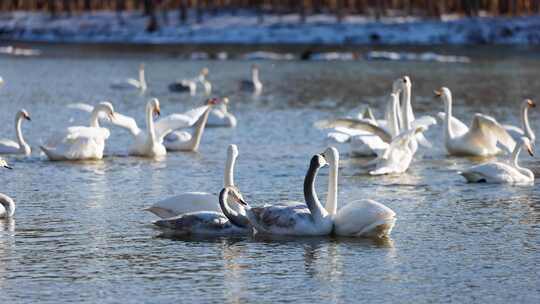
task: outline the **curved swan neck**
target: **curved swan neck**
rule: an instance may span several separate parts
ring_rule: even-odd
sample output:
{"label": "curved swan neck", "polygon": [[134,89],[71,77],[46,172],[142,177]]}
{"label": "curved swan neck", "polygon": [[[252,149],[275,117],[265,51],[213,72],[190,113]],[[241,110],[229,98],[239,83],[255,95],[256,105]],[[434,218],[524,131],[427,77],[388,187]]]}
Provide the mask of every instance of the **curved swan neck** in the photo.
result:
{"label": "curved swan neck", "polygon": [[522,107],[521,117],[522,123],[522,128],[526,137],[528,137],[534,144],[535,139],[535,135],[530,126],[528,118],[528,103],[525,103]]}
{"label": "curved swan neck", "polygon": [[259,70],[257,68],[253,68],[255,69],[252,69],[252,79],[253,83],[258,83],[260,82],[259,77]]}
{"label": "curved swan neck", "polygon": [[22,134],[22,120],[24,119],[22,115],[18,115],[15,121],[16,137],[19,144],[19,150],[26,154],[29,154],[29,147],[27,143],[25,141]]}
{"label": "curved swan neck", "polygon": [[230,152],[232,153],[228,153],[225,170],[224,179],[224,186],[226,187],[230,186],[234,186],[234,172],[235,162],[237,157],[234,153]]}
{"label": "curved swan neck", "polygon": [[[228,218],[230,222],[237,226],[242,227],[247,227],[249,223],[248,219],[246,217],[242,216],[231,208],[229,206],[227,202],[228,202],[228,198],[230,189],[229,188],[226,188],[222,189],[219,195],[219,201],[220,207],[224,215]],[[242,207],[240,206],[240,208],[244,208]]]}
{"label": "curved swan neck", "polygon": [[98,128],[100,127],[99,122],[99,114],[101,110],[101,107],[97,106],[92,110],[90,121],[90,126],[93,127]]}
{"label": "curved swan neck", "polygon": [[14,215],[15,211],[15,205],[13,201],[1,201],[0,203],[4,208],[6,212],[6,216],[7,218],[11,218]]}
{"label": "curved swan neck", "polygon": [[519,170],[521,168],[518,163],[519,154],[520,154],[522,148],[521,145],[517,144],[514,149],[512,153],[512,162],[513,166]]}
{"label": "curved swan neck", "polygon": [[338,181],[339,159],[339,154],[333,153],[333,157],[329,160],[329,166],[330,172],[329,170],[328,190],[327,195],[326,208],[327,212],[331,215],[335,215],[337,213],[338,193]]}
{"label": "curved swan neck", "polygon": [[156,142],[156,137],[154,125],[153,116],[153,106],[150,104],[148,104],[146,110],[146,118],[147,130],[149,138],[152,144]]}
{"label": "curved swan neck", "polygon": [[325,215],[326,211],[321,204],[317,196],[315,188],[315,178],[318,171],[319,167],[313,164],[311,164],[305,177],[304,184],[304,195],[306,204],[310,211],[312,218],[315,220],[321,219]]}
{"label": "curved swan neck", "polygon": [[193,151],[197,151],[199,147],[200,143],[208,118],[211,107],[208,107],[208,108],[195,124],[195,130],[194,135],[192,139],[192,143],[191,150]]}

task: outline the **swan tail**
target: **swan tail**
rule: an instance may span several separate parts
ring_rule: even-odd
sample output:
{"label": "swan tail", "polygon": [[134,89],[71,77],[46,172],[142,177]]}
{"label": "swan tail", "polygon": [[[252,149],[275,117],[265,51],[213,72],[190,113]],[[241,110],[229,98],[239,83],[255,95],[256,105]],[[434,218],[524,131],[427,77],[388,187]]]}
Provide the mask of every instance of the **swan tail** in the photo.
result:
{"label": "swan tail", "polygon": [[57,160],[61,157],[56,153],[54,151],[54,150],[48,147],[41,145],[40,144],[40,148],[47,157],[51,160]]}

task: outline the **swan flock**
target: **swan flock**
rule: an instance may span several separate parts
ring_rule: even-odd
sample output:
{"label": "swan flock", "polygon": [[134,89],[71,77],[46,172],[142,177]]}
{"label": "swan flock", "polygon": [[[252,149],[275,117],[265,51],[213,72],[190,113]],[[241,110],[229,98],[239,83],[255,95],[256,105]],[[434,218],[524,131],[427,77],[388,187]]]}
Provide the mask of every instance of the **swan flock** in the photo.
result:
{"label": "swan flock", "polygon": [[[235,164],[239,155],[238,147],[232,144],[228,146],[222,185],[209,192],[203,192],[190,189],[159,201],[145,209],[160,218],[154,222],[155,227],[167,233],[186,235],[249,235],[324,236],[331,235],[353,237],[387,237],[394,228],[397,216],[392,209],[371,198],[360,198],[338,204],[338,189],[340,154],[333,145],[348,145],[348,157],[371,157],[360,169],[361,174],[375,175],[404,174],[414,162],[417,151],[424,149],[429,150],[438,144],[451,156],[493,157],[509,154],[508,160],[493,160],[466,168],[458,172],[468,183],[519,184],[534,184],[534,174],[531,170],[520,166],[518,160],[521,150],[534,155],[535,135],[529,122],[529,110],[537,106],[531,99],[524,99],[520,106],[521,127],[501,124],[493,117],[476,112],[469,127],[454,115],[452,92],[446,87],[435,90],[434,103],[445,110],[434,116],[415,117],[412,105],[412,83],[410,77],[404,76],[394,81],[386,98],[384,119],[377,119],[369,107],[359,114],[341,118],[325,119],[314,124],[317,129],[330,129],[326,137],[331,146],[310,157],[302,188],[303,201],[281,201],[271,204],[256,204],[257,198],[246,199],[234,181]],[[100,160],[107,156],[106,144],[113,128],[123,129],[129,134],[130,143],[126,150],[128,155],[160,159],[172,151],[195,152],[199,150],[206,127],[237,127],[238,120],[229,110],[230,100],[226,98],[206,98],[204,103],[184,112],[163,116],[158,98],[149,98],[139,112],[144,113],[144,129],[139,126],[134,118],[116,111],[111,102],[103,101],[94,106],[82,103],[72,104],[67,107],[89,113],[88,125],[76,125],[55,130],[38,146],[45,158],[52,161],[77,161]],[[23,136],[23,120],[31,121],[29,111],[22,109],[15,114],[15,140],[0,138],[0,154],[31,157],[33,150]],[[206,96],[212,93],[212,85],[207,78],[209,71],[204,67],[198,76],[173,82],[168,88],[174,92],[187,92],[196,96],[198,86],[202,86]],[[144,67],[141,63],[138,78],[113,82],[110,87],[114,89],[135,89],[144,95],[148,90]],[[263,87],[258,66],[252,65],[250,79],[239,81],[239,90],[260,95]],[[0,218],[12,218],[15,214],[15,200],[0,192]],[[328,169],[328,184],[325,198],[321,202],[316,187],[316,179],[319,173]],[[426,137],[425,132],[437,125],[437,118],[442,124],[442,142],[433,144]],[[12,169],[4,159],[0,157],[0,167]]]}

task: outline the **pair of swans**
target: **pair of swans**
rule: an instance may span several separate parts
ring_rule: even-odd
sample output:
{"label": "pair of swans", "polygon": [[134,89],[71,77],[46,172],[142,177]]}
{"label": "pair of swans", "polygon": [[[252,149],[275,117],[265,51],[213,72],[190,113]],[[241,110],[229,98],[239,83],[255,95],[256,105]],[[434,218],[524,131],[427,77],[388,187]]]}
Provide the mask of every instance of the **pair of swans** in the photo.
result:
{"label": "pair of swans", "polygon": [[111,88],[116,89],[136,89],[142,92],[146,91],[148,87],[145,78],[145,69],[144,64],[140,64],[138,74],[138,79],[130,78],[128,78],[124,80],[115,81],[111,84]]}
{"label": "pair of swans", "polygon": [[529,138],[525,137],[521,137],[518,141],[512,153],[511,159],[509,163],[501,162],[491,162],[474,166],[462,172],[458,172],[469,182],[476,183],[489,183],[524,184],[534,184],[534,174],[531,170],[522,167],[518,164],[518,160],[521,149],[525,149],[531,156],[534,156],[531,142]]}
{"label": "pair of swans", "polygon": [[263,85],[259,78],[259,69],[257,65],[252,65],[251,70],[251,79],[247,80],[242,80],[240,83],[240,89],[243,91],[250,92],[254,94],[255,95],[259,95],[262,93]]}
{"label": "pair of swans", "polygon": [[476,113],[469,128],[463,123],[453,116],[452,111],[452,95],[450,89],[443,87],[439,90],[435,91],[436,96],[440,97],[444,101],[445,109],[444,115],[438,115],[444,119],[444,141],[446,149],[449,155],[464,156],[477,156],[484,157],[497,155],[503,152],[498,146],[500,144],[508,151],[513,151],[515,146],[515,141],[504,127],[497,122],[494,118],[480,113]]}
{"label": "pair of swans", "polygon": [[0,154],[22,154],[28,156],[31,154],[31,149],[24,139],[22,133],[22,121],[25,120],[31,121],[30,115],[25,109],[21,109],[21,110],[17,112],[15,119],[15,127],[17,142],[9,139],[0,139]]}
{"label": "pair of swans", "polygon": [[[15,204],[14,200],[10,197],[4,194],[0,193],[0,219],[5,218],[10,218],[14,216],[15,210]],[[12,169],[3,158],[0,158],[0,166],[4,168],[11,169]]]}
{"label": "pair of swans", "polygon": [[106,141],[110,135],[109,130],[100,126],[99,119],[101,112],[111,120],[115,118],[114,107],[110,102],[102,102],[92,109],[89,127],[83,126],[72,126],[53,134],[40,148],[50,160],[56,161],[69,160],[97,160],[103,158],[103,153]]}
{"label": "pair of swans", "polygon": [[212,86],[210,82],[206,78],[209,72],[208,68],[203,68],[198,76],[191,79],[186,79],[178,80],[174,82],[169,85],[169,90],[172,92],[189,92],[191,96],[195,95],[197,91],[198,84],[201,84],[203,86],[204,92],[207,96],[211,94],[212,90]]}
{"label": "pair of swans", "polygon": [[228,111],[228,106],[230,102],[229,97],[224,97],[220,105],[212,110],[208,118],[207,125],[209,127],[229,127],[234,128],[237,124],[237,119],[232,113]]}

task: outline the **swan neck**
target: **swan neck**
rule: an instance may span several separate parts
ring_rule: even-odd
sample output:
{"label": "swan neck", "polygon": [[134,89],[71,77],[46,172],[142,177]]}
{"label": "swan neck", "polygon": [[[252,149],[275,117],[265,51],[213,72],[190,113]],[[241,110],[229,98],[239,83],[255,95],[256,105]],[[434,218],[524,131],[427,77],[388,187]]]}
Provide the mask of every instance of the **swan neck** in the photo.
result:
{"label": "swan neck", "polygon": [[196,123],[195,126],[195,131],[194,135],[192,139],[192,145],[191,150],[193,151],[197,151],[199,147],[200,143],[208,118],[211,107],[209,107],[203,114]]}
{"label": "swan neck", "polygon": [[412,115],[411,96],[411,88],[408,84],[402,92],[403,96],[403,100],[401,106],[402,111],[401,115],[402,114],[401,120],[402,118],[401,126],[402,130],[410,130],[411,128],[411,124],[413,119]]}
{"label": "swan neck", "polygon": [[337,213],[338,193],[338,180],[339,160],[339,156],[333,159],[329,162],[329,171],[328,190],[327,195],[326,208],[327,212],[331,215],[335,215]]}
{"label": "swan neck", "polygon": [[[231,223],[237,226],[242,227],[247,227],[249,222],[248,221],[246,217],[242,216],[237,212],[231,208],[230,207],[228,203],[229,191],[231,191],[227,188],[225,188],[220,192],[219,197],[219,201],[220,207],[224,215],[228,218]],[[244,208],[242,207],[240,206],[240,208]]]}
{"label": "swan neck", "polygon": [[141,88],[146,88],[145,74],[144,69],[140,69],[139,72],[139,81],[141,85]]}
{"label": "swan neck", "polygon": [[253,83],[257,83],[261,82],[259,80],[259,73],[258,69],[253,69],[252,72],[252,79]]}
{"label": "swan neck", "polygon": [[22,122],[23,118],[22,116],[18,116],[16,119],[15,125],[16,133],[16,137],[19,144],[19,149],[26,153],[26,148],[28,145],[25,141],[22,134]]}
{"label": "swan neck", "polygon": [[399,110],[399,98],[397,98],[391,97],[391,105],[390,120],[389,122],[392,134],[391,133],[392,137],[393,137],[397,136],[400,132],[399,123],[400,125],[400,120],[398,116]]}
{"label": "swan neck", "polygon": [[226,187],[230,186],[234,186],[234,169],[236,160],[236,156],[231,153],[231,154],[228,155],[226,163],[224,179],[224,186]]}
{"label": "swan neck", "polygon": [[451,125],[452,115],[452,101],[451,97],[447,96],[444,97],[446,115],[445,116],[445,133],[446,137],[450,139],[453,138],[453,134]]}
{"label": "swan neck", "polygon": [[99,106],[98,106],[93,109],[90,120],[90,126],[93,127],[98,128],[100,127],[99,122],[99,114],[101,110]]}
{"label": "swan neck", "polygon": [[147,130],[149,138],[152,144],[156,142],[156,137],[153,118],[152,112],[153,110],[151,105],[148,105],[146,111],[146,118]]}
{"label": "swan neck", "polygon": [[521,151],[522,148],[521,145],[517,144],[514,149],[512,153],[512,163],[515,168],[519,169],[521,168],[518,163],[519,155]]}
{"label": "swan neck", "polygon": [[304,184],[304,195],[306,204],[310,212],[313,219],[316,220],[322,219],[323,216],[326,211],[325,210],[323,214],[323,207],[320,202],[317,196],[315,188],[315,178],[317,173],[319,169],[317,166],[311,165],[305,177]]}
{"label": "swan neck", "polygon": [[535,136],[530,126],[528,116],[528,105],[524,105],[522,108],[521,118],[522,120],[522,128],[526,137],[527,137],[532,141],[530,142],[534,142],[535,138]]}

